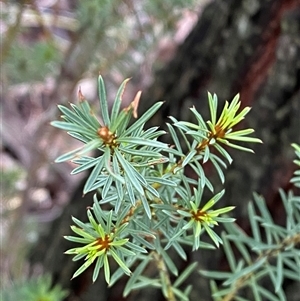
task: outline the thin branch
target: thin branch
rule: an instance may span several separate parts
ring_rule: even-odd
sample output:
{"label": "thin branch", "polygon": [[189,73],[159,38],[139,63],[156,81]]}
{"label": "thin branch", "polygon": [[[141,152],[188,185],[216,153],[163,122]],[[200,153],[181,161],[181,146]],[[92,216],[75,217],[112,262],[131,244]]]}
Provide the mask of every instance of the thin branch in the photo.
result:
{"label": "thin branch", "polygon": [[168,301],[176,301],[176,299],[172,289],[172,284],[170,278],[170,276],[164,261],[160,254],[158,252],[154,251],[151,253],[155,261],[157,267],[159,271],[160,276],[162,283],[165,283],[166,285],[166,291],[165,293],[162,286],[162,289],[164,293],[164,294]]}
{"label": "thin branch", "polygon": [[[256,259],[253,263],[253,264],[260,260],[260,259],[265,257],[268,261],[272,258],[277,257],[280,253],[284,252],[286,248],[292,245],[298,245],[300,242],[300,233],[296,233],[296,234],[283,240],[281,244],[278,248],[271,249],[264,252],[256,258]],[[234,286],[232,291],[227,294],[222,300],[223,301],[231,301],[237,294],[240,289],[245,286],[247,280],[253,276],[254,272],[251,272],[237,279]]]}

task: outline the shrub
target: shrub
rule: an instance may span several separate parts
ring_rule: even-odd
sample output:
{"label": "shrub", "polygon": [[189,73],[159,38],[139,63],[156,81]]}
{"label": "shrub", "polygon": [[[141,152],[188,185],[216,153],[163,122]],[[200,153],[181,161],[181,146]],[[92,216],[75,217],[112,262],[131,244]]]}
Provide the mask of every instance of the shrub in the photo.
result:
{"label": "shrub", "polygon": [[[188,259],[183,246],[188,246],[194,250],[201,248],[210,249],[218,248],[223,245],[232,272],[199,271],[204,275],[224,280],[225,289],[218,290],[215,282],[211,282],[215,300],[231,300],[244,286],[252,287],[255,300],[261,300],[260,296],[272,296],[273,300],[284,300],[284,293],[281,287],[283,277],[297,278],[292,255],[297,251],[293,247],[299,240],[299,198],[281,193],[288,217],[286,228],[274,225],[263,199],[255,194],[255,205],[249,203],[249,217],[253,232],[253,237],[247,236],[234,222],[234,218],[227,215],[234,207],[216,207],[216,203],[221,199],[225,191],[214,192],[214,187],[205,173],[203,164],[210,161],[215,168],[223,184],[225,180],[223,169],[233,161],[228,151],[229,147],[243,151],[252,152],[245,144],[262,142],[257,138],[251,137],[253,129],[234,129],[250,111],[249,107],[240,110],[241,103],[237,94],[231,102],[226,102],[219,117],[217,117],[218,101],[217,96],[208,93],[208,101],[210,112],[210,118],[206,123],[195,107],[190,108],[196,121],[179,121],[172,116],[167,126],[169,134],[173,141],[172,146],[162,142],[158,138],[167,133],[157,127],[145,128],[145,125],[164,103],[157,102],[141,116],[136,115],[141,94],[140,90],[128,107],[122,108],[122,96],[128,79],[121,84],[111,110],[108,107],[103,79],[99,76],[99,95],[101,117],[96,114],[79,90],[79,104],[70,104],[71,108],[59,105],[59,109],[62,113],[62,121],[53,121],[52,125],[66,131],[73,137],[83,142],[83,146],[59,157],[56,162],[71,160],[78,166],[71,173],[75,174],[91,169],[83,190],[84,194],[91,192],[95,192],[93,205],[87,209],[87,221],[83,222],[72,216],[74,224],[71,229],[77,236],[66,236],[65,238],[80,245],[65,252],[74,256],[73,260],[83,260],[83,263],[73,276],[77,276],[91,266],[93,267],[93,282],[98,278],[100,270],[104,270],[105,279],[110,287],[124,274],[130,276],[122,294],[126,297],[132,290],[150,286],[160,289],[167,300],[187,300],[192,286],[182,287],[183,283],[196,268],[196,263],[191,264],[180,274],[168,250],[174,249],[183,260]],[[257,281],[268,274],[274,284],[278,299],[261,287]],[[149,264],[154,264],[157,269],[157,278],[149,278],[144,271]],[[244,258],[237,262],[232,251],[232,242]],[[226,232],[219,236],[214,229],[221,223],[225,226]],[[213,195],[209,200],[202,199],[203,192],[207,187]],[[200,237],[206,232],[211,239],[211,243],[203,242]],[[187,176],[186,167],[193,169],[196,177]],[[112,261],[116,262],[119,267],[111,274]],[[93,150],[98,150],[99,155],[93,156],[89,155]],[[299,172],[293,181],[299,186]],[[276,258],[278,264],[272,265],[270,258]],[[249,253],[249,249],[257,255],[254,259]],[[260,234],[261,228],[265,230],[265,235]],[[176,280],[171,283],[171,273]],[[284,264],[290,268],[285,270]],[[133,116],[135,121],[131,122]]]}

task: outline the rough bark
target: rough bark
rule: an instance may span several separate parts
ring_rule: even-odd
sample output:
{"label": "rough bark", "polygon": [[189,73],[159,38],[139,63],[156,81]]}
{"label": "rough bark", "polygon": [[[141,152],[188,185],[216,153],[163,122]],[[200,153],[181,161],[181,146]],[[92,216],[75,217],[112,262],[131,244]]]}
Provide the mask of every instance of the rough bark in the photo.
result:
{"label": "rough bark", "polygon": [[220,1],[214,2],[207,8],[196,27],[179,50],[174,60],[164,69],[158,75],[154,84],[144,100],[148,107],[153,100],[166,99],[166,103],[163,108],[156,116],[155,124],[161,124],[161,120],[165,120],[167,116],[172,115],[179,119],[188,119],[188,108],[194,105],[207,117],[207,91],[215,93],[219,96],[220,104],[226,99],[231,100],[236,93],[240,93],[243,106],[249,105],[253,107],[245,122],[244,126],[254,128],[257,136],[263,140],[265,144],[254,146],[256,155],[251,155],[233,150],[234,163],[228,170],[226,184],[228,199],[232,200],[249,199],[253,190],[263,193],[271,203],[278,187],[286,187],[294,169],[291,159],[294,155],[289,143],[299,142],[299,107],[300,71],[299,67],[300,57],[299,39],[300,23],[299,1],[279,1]]}
{"label": "rough bark", "polygon": [[[245,218],[247,203],[252,197],[252,192],[256,191],[264,195],[277,221],[282,222],[281,209],[277,190],[280,186],[285,189],[289,188],[289,180],[294,169],[292,162],[293,152],[290,146],[292,142],[300,142],[299,133],[300,69],[300,45],[299,41],[300,23],[300,3],[296,0],[257,1],[235,0],[217,1],[211,3],[204,11],[197,25],[179,49],[174,59],[157,74],[154,84],[144,95],[142,102],[145,106],[142,110],[156,101],[162,99],[166,100],[164,107],[155,117],[153,124],[161,125],[167,120],[167,116],[172,115],[179,119],[186,119],[190,117],[188,108],[195,105],[203,114],[207,114],[207,90],[218,94],[220,100],[231,99],[239,91],[243,105],[251,105],[253,109],[245,122],[244,126],[254,128],[257,136],[263,140],[265,144],[255,146],[255,155],[233,151],[234,164],[227,169],[225,186],[226,192],[224,203],[238,206],[235,213],[240,224],[248,231],[248,224]],[[55,280],[72,290],[73,294],[68,300],[121,300],[119,286],[107,292],[102,280],[91,286],[89,271],[76,280],[68,282],[77,266],[62,254],[70,245],[60,237],[69,233],[70,215],[85,219],[85,207],[91,204],[91,199],[81,199],[81,186],[75,193],[71,201],[60,218],[54,222],[49,234],[36,249],[33,255],[34,261],[43,263],[47,271],[55,275]],[[201,267],[217,269],[224,264],[221,253],[202,252],[191,254],[191,259],[198,259]],[[197,282],[191,300],[209,300],[207,283],[195,276]],[[159,295],[144,294],[131,296],[126,300],[159,300]],[[291,292],[288,300],[296,300]],[[218,179],[213,179],[218,187]]]}

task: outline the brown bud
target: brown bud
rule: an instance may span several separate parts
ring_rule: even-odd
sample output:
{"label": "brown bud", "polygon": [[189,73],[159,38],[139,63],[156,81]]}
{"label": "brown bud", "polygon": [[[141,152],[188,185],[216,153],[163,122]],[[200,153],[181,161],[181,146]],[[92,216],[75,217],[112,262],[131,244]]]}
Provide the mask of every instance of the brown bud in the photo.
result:
{"label": "brown bud", "polygon": [[109,137],[111,134],[107,126],[104,126],[100,128],[97,131],[97,132],[100,137],[101,138],[105,141],[107,141]]}

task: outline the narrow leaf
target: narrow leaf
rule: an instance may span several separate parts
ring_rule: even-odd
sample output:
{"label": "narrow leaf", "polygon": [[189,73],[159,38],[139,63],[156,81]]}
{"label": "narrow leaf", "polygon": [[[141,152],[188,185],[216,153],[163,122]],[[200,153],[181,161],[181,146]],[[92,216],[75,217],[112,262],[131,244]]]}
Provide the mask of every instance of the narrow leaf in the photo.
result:
{"label": "narrow leaf", "polygon": [[91,188],[96,181],[98,176],[100,175],[102,169],[104,164],[104,160],[101,158],[100,157],[98,162],[91,173],[86,182],[84,187],[83,192],[85,194],[91,190]]}
{"label": "narrow leaf", "polygon": [[118,116],[118,114],[120,110],[122,99],[122,98],[126,85],[130,79],[128,78],[123,81],[118,90],[117,93],[116,97],[114,101],[111,113],[111,119],[112,127]]}
{"label": "narrow leaf", "polygon": [[130,134],[137,129],[143,126],[145,122],[147,122],[159,109],[162,106],[163,102],[157,102],[147,111],[133,124],[126,130],[124,132],[122,136],[124,137],[128,137],[129,135]]}
{"label": "narrow leaf", "polygon": [[109,116],[108,107],[106,96],[106,92],[104,83],[103,79],[101,75],[99,75],[98,80],[99,97],[101,112],[103,119],[104,123],[106,126],[110,126],[110,120]]}
{"label": "narrow leaf", "polygon": [[194,271],[198,264],[199,263],[195,262],[191,264],[184,270],[184,271],[180,273],[180,275],[176,280],[173,285],[175,287],[179,287],[191,274]]}

